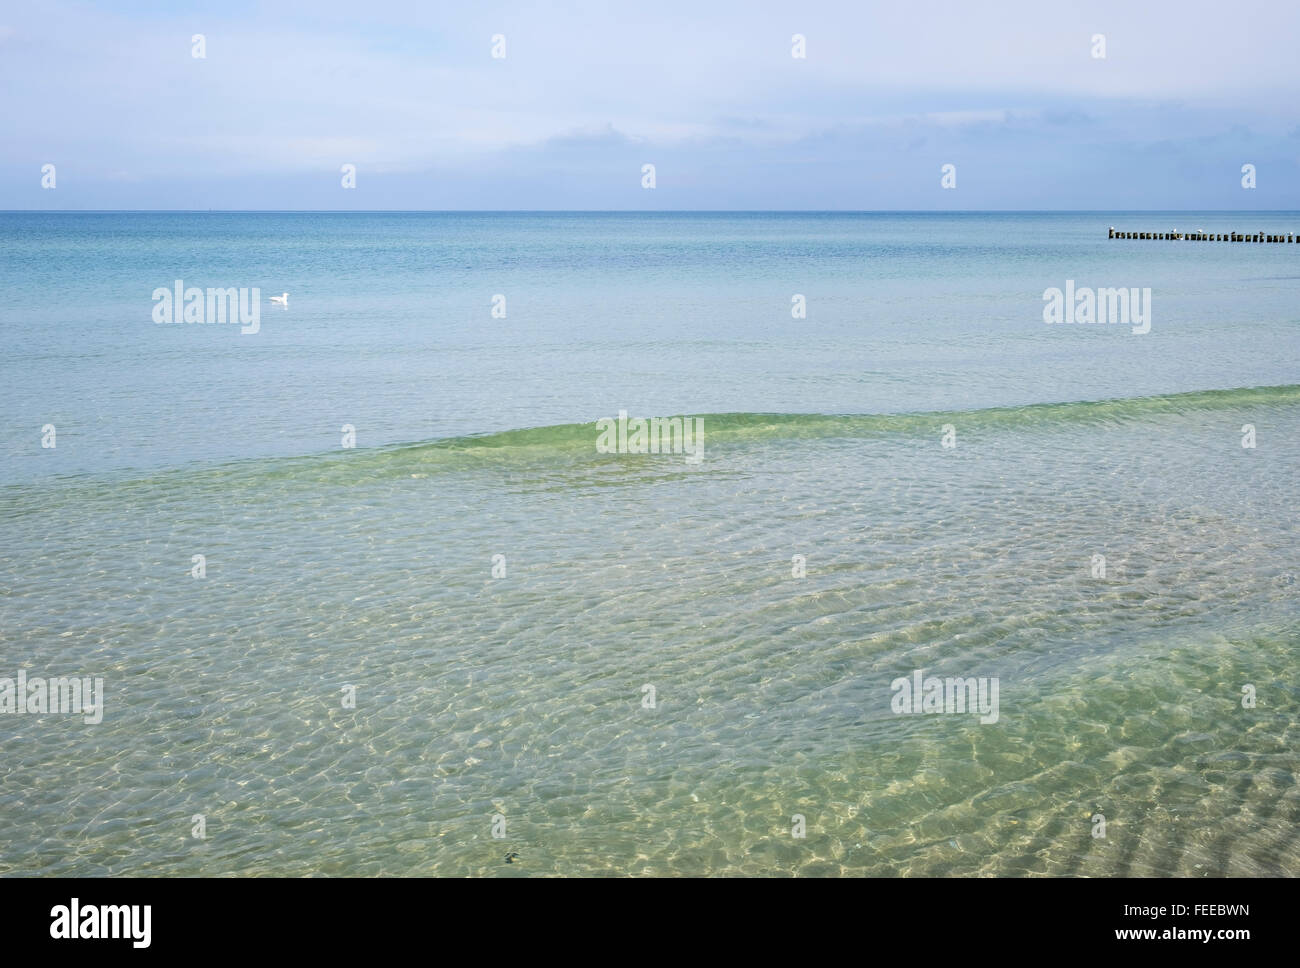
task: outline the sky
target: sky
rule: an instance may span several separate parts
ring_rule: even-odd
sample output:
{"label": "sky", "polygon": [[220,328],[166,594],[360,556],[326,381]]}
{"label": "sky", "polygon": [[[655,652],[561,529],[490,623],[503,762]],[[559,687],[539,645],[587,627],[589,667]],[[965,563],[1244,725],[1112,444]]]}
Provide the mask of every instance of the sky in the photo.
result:
{"label": "sky", "polygon": [[[953,2],[601,0],[597,2],[246,2],[0,0],[0,209],[463,210],[1300,210],[1300,4],[1294,0],[1067,2],[1056,0]],[[355,165],[355,188],[343,188],[343,165]],[[954,165],[955,188],[942,188],[944,165]],[[645,164],[654,164],[655,188],[642,187]],[[44,165],[54,165],[54,188],[42,188]],[[1242,187],[1246,164],[1254,166],[1255,188]],[[493,57],[494,36],[504,36],[504,57]],[[805,57],[791,56],[801,34]]]}

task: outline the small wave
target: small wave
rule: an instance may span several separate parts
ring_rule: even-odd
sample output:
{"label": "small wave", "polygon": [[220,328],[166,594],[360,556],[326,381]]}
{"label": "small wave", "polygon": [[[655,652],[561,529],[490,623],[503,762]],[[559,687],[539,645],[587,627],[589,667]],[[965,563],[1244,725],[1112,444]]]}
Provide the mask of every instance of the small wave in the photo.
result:
{"label": "small wave", "polygon": [[[702,418],[709,443],[756,438],[859,436],[932,429],[948,421],[968,427],[1016,427],[1052,422],[1104,423],[1137,419],[1153,415],[1232,409],[1244,406],[1268,406],[1300,403],[1300,385],[1198,391],[1141,397],[1038,404],[957,411],[934,411],[879,414],[763,413],[735,412],[685,415]],[[593,421],[452,437],[416,443],[393,445],[375,449],[387,453],[504,451],[509,450],[585,448],[592,451],[597,429]],[[682,416],[638,414],[632,416]]]}
{"label": "small wave", "polygon": [[[1162,395],[965,410],[877,414],[763,413],[736,412],[683,415],[702,419],[707,452],[759,442],[787,440],[860,439],[900,434],[939,434],[944,424],[952,423],[964,432],[1014,430],[1053,425],[1111,425],[1178,414],[1300,404],[1300,385],[1277,386],[1198,391]],[[251,477],[278,479],[293,478],[339,484],[363,483],[377,478],[420,477],[435,473],[484,469],[551,468],[582,463],[651,461],[665,469],[672,460],[662,455],[646,457],[597,453],[597,423],[592,421],[511,430],[292,457],[259,458],[169,470],[141,480],[131,474],[130,484],[140,486],[191,481],[199,474],[209,484]],[[82,482],[93,487],[98,475]],[[641,417],[679,415],[633,414]]]}

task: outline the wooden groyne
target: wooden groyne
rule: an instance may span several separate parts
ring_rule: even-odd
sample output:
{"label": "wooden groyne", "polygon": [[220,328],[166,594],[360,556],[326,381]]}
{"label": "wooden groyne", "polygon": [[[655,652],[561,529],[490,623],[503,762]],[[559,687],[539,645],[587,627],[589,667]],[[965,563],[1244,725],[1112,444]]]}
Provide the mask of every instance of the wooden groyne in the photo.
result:
{"label": "wooden groyne", "polygon": [[1141,232],[1117,231],[1113,226],[1109,228],[1108,239],[1168,240],[1179,241],[1207,241],[1269,243],[1300,243],[1300,233],[1274,234],[1246,234],[1233,232],[1227,233],[1208,233],[1200,231],[1185,233],[1176,231],[1162,232]]}

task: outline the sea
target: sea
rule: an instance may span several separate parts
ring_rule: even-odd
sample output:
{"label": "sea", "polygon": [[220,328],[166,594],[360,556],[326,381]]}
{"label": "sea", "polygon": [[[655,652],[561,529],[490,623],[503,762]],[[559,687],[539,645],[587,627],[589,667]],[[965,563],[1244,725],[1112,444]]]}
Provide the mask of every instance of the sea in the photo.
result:
{"label": "sea", "polygon": [[[1271,876],[1300,874],[1300,514],[1300,245],[1111,239],[1115,231],[1298,234],[1300,213],[256,213],[5,212],[0,226],[0,876]],[[242,289],[257,323],[167,321],[175,289]],[[1047,322],[1051,292],[1129,292],[1133,321]],[[696,427],[696,451],[638,445],[653,416]],[[80,709],[41,701],[39,685],[61,677],[103,682]]]}

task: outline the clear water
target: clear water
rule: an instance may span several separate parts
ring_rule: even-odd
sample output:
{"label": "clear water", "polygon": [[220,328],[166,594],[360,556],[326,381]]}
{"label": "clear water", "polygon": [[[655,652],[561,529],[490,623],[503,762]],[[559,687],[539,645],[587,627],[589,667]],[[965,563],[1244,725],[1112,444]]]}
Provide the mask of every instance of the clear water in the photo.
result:
{"label": "clear water", "polygon": [[[1108,241],[1106,229],[1298,232],[1300,215],[1179,215],[0,214],[0,454],[0,674],[103,676],[107,693],[102,724],[67,715],[0,715],[0,872],[47,874],[958,874],[1297,874],[1300,535],[1293,489],[1300,466],[1300,245]],[[188,285],[261,287],[262,329],[153,324],[151,292],[180,278]],[[706,459],[597,453],[595,420],[618,413],[704,416]],[[1076,284],[1152,288],[1152,329],[1044,325],[1042,291]],[[934,676],[998,676],[1001,718],[893,713],[891,683],[919,668]],[[807,297],[807,319],[791,318],[792,294]],[[207,577],[191,578],[191,555],[207,556]],[[57,448],[41,448],[42,425],[57,426]],[[357,448],[341,448],[342,424],[356,427]],[[495,293],[507,296],[506,319],[490,316]],[[806,817],[807,838],[791,837],[792,815]]]}

